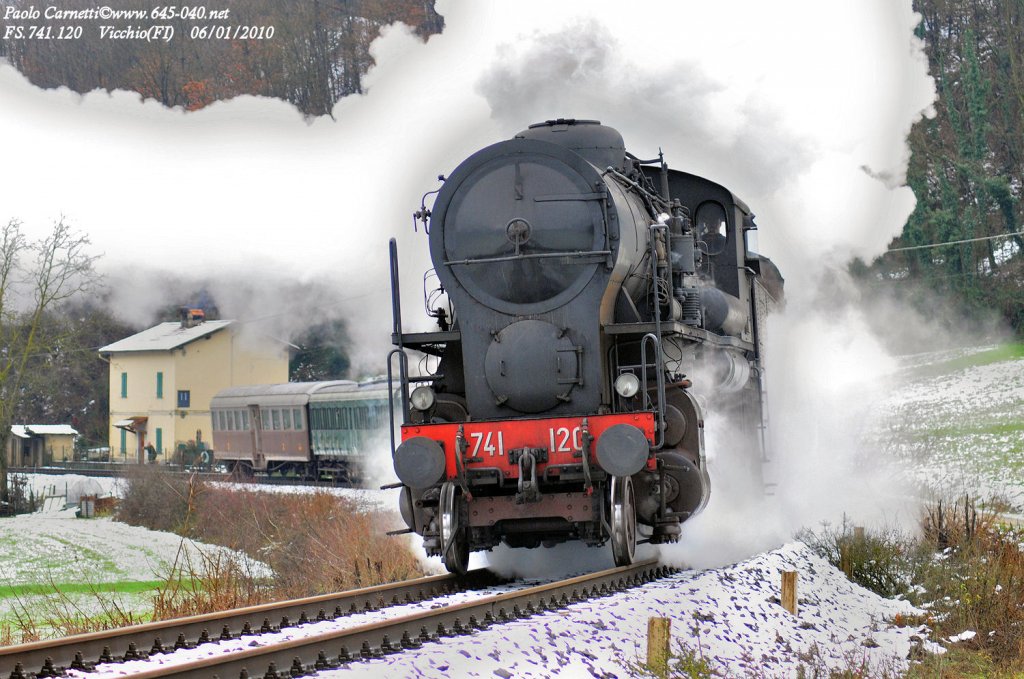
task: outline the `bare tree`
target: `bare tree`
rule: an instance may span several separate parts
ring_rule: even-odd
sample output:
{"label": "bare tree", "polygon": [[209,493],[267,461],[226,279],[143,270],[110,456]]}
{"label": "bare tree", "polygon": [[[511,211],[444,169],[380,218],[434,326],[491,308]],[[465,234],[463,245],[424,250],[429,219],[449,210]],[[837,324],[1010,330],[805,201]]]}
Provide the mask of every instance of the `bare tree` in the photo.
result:
{"label": "bare tree", "polygon": [[87,237],[72,230],[62,217],[55,224],[48,236],[38,240],[31,240],[23,233],[20,222],[13,219],[0,229],[0,513],[5,512],[8,500],[7,459],[12,420],[17,408],[30,359],[37,354],[45,352],[53,339],[44,330],[44,317],[48,310],[93,286],[98,281],[93,265],[97,258],[87,252],[90,242]]}

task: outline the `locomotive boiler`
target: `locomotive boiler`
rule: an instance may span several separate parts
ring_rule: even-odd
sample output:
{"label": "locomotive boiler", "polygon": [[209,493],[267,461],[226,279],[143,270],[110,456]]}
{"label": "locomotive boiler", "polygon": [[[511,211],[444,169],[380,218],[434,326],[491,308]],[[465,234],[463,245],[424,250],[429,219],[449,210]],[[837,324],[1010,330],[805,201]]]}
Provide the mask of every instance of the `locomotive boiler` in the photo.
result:
{"label": "locomotive boiler", "polygon": [[[616,565],[631,563],[637,542],[663,543],[678,540],[681,523],[699,513],[708,501],[710,486],[704,447],[704,408],[720,410],[735,434],[728,461],[758,476],[763,454],[764,399],[761,333],[767,312],[782,296],[782,278],[772,263],[752,250],[753,213],[723,185],[667,167],[662,157],[644,161],[626,151],[621,134],[595,121],[561,119],[544,122],[471,155],[446,178],[431,208],[416,213],[427,233],[436,289],[425,291],[427,313],[437,321],[436,331],[411,333],[402,330],[397,249],[391,242],[392,295],[395,320],[389,370],[397,364],[400,397],[392,410],[402,418],[400,443],[392,446],[394,467],[401,486],[400,510],[408,531],[421,535],[426,553],[440,556],[450,571],[465,572],[470,552],[496,546],[539,547],[576,539],[590,545],[610,544]],[[431,357],[428,371],[410,372],[410,352]]]}

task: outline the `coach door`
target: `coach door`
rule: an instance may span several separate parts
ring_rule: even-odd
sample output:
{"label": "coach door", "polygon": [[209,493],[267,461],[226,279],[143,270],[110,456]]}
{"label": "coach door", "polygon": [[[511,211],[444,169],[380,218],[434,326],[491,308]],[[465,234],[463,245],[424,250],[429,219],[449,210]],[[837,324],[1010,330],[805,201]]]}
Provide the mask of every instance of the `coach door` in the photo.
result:
{"label": "coach door", "polygon": [[252,445],[253,457],[253,467],[256,469],[265,469],[266,463],[262,448],[262,432],[263,428],[261,418],[261,411],[258,405],[248,405],[249,417],[251,424]]}

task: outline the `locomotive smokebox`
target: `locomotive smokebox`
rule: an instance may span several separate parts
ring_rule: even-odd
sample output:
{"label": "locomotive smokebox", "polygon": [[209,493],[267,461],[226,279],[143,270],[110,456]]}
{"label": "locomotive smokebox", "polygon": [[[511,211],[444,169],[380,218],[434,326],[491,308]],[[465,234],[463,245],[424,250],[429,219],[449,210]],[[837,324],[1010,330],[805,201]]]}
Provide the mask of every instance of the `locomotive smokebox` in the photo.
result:
{"label": "locomotive smokebox", "polygon": [[[447,178],[433,205],[429,233],[431,256],[440,282],[457,310],[468,415],[475,419],[497,419],[517,413],[564,415],[595,412],[602,404],[604,350],[600,325],[613,321],[618,289],[645,256],[649,211],[641,195],[631,191],[630,180],[620,181],[627,156],[620,133],[596,122],[559,119],[531,127],[512,139],[489,146],[466,159]],[[645,281],[631,279],[631,292],[636,294]]]}

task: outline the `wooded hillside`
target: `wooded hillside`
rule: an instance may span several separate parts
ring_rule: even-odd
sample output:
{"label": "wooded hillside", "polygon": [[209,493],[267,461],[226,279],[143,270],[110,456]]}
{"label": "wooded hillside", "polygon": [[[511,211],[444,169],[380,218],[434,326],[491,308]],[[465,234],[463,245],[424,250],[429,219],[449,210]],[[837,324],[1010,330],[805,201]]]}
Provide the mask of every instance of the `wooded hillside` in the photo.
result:
{"label": "wooded hillside", "polygon": [[958,300],[966,310],[996,309],[1019,333],[1024,333],[1024,219],[1021,196],[1024,173],[1024,3],[1020,0],[914,0],[914,9],[924,16],[917,33],[926,43],[930,72],[935,80],[938,93],[935,117],[915,124],[910,137],[912,155],[907,179],[919,202],[893,249],[906,248],[881,257],[872,267],[872,272],[903,287],[914,282],[935,293]]}
{"label": "wooded hillside", "polygon": [[[174,38],[169,41],[122,40],[100,39],[99,23],[116,23],[120,29],[132,24],[131,20],[76,22],[85,25],[81,38],[71,40],[11,38],[0,41],[0,56],[5,56],[36,85],[48,88],[65,86],[81,94],[96,89],[128,89],[167,105],[193,110],[246,93],[278,98],[295,104],[303,113],[313,116],[329,114],[340,97],[362,91],[362,79],[373,62],[368,49],[383,25],[402,20],[424,38],[443,30],[443,18],[434,11],[434,0],[315,0],[300,2],[280,2],[276,0],[226,0],[216,5],[230,10],[228,20],[158,20],[134,21],[135,27],[166,23],[174,27]],[[193,26],[273,27],[272,38],[241,40],[190,37]],[[64,9],[85,9],[97,7],[91,0],[53,0],[46,5]],[[116,8],[154,11],[154,3],[141,0],[123,0]],[[7,4],[26,8],[31,3],[14,1]],[[6,24],[0,16],[0,37]]]}

